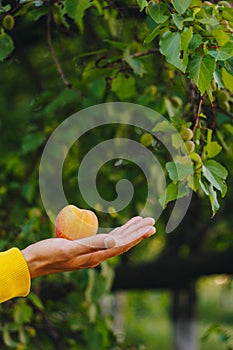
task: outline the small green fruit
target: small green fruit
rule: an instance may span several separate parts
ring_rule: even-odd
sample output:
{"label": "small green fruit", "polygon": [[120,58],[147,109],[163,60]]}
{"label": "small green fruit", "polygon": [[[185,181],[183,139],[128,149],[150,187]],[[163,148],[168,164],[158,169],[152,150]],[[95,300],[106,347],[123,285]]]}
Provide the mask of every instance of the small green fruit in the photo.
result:
{"label": "small green fruit", "polygon": [[202,164],[202,160],[199,154],[195,152],[192,152],[190,155],[191,160],[198,165]]}
{"label": "small green fruit", "polygon": [[172,70],[167,69],[163,70],[162,74],[162,78],[165,80],[170,80],[174,79],[175,75],[175,74],[173,70]]}
{"label": "small green fruit", "polygon": [[221,107],[222,107],[222,109],[228,112],[230,112],[231,107],[230,106],[229,102],[227,101],[223,103]]}
{"label": "small green fruit", "polygon": [[217,90],[217,85],[215,80],[212,80],[211,83],[212,90],[215,91]]}
{"label": "small green fruit", "polygon": [[195,147],[195,146],[194,142],[189,140],[190,141],[186,141],[185,144],[186,148],[189,153],[192,153],[194,151]]}
{"label": "small green fruit", "polygon": [[6,15],[3,20],[3,25],[6,30],[12,30],[14,26],[15,22],[14,17],[11,15]]}
{"label": "small green fruit", "polygon": [[191,129],[187,128],[186,129],[185,127],[181,129],[180,134],[180,135],[184,141],[188,141],[192,139],[193,137],[193,131]]}
{"label": "small green fruit", "polygon": [[147,87],[145,91],[146,95],[153,96],[155,96],[157,92],[157,90],[158,90],[156,85],[149,85],[151,86]]}
{"label": "small green fruit", "polygon": [[223,90],[219,90],[217,94],[218,99],[219,103],[219,104],[227,102],[229,98],[229,94],[225,91]]}
{"label": "small green fruit", "polygon": [[176,96],[172,96],[174,97],[170,97],[172,98],[170,99],[172,104],[175,108],[177,108],[181,107],[183,103],[180,97]]}
{"label": "small green fruit", "polygon": [[140,143],[144,145],[145,146],[150,146],[152,144],[153,140],[153,136],[149,133],[147,133],[143,134],[140,138]]}

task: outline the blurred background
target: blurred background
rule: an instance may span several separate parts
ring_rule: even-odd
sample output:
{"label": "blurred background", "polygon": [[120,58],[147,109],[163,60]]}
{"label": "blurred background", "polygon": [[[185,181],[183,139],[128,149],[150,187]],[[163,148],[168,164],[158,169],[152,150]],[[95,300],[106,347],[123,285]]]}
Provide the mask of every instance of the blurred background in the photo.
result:
{"label": "blurred background", "polygon": [[[180,10],[176,1],[154,2],[155,8],[148,7],[150,1],[77,1],[33,1],[1,0],[0,7],[1,34],[0,39],[0,131],[0,246],[1,252],[13,246],[21,248],[39,240],[54,236],[54,227],[44,209],[39,190],[39,164],[46,141],[59,124],[74,113],[90,106],[105,102],[131,102],[150,107],[165,117],[180,130],[187,127],[197,132],[192,153],[199,155],[193,162],[195,177],[194,192],[190,206],[181,224],[170,234],[165,233],[165,227],[174,206],[172,199],[167,201],[161,216],[156,223],[157,234],[120,257],[114,258],[93,269],[43,277],[33,281],[30,295],[26,298],[19,298],[0,305],[0,349],[79,349],[96,350],[109,349],[152,350],[160,348],[164,350],[233,350],[233,299],[232,280],[233,266],[232,165],[233,147],[232,76],[233,72],[232,5],[231,1],[187,1],[182,1]],[[96,128],[83,135],[72,146],[65,160],[63,171],[63,185],[69,203],[95,211],[102,227],[116,227],[139,213],[145,204],[148,190],[145,176],[138,166],[124,159],[109,161],[101,167],[97,179],[97,190],[106,201],[116,198],[116,183],[123,178],[128,179],[134,186],[134,196],[132,202],[120,212],[109,206],[108,213],[101,212],[101,204],[97,202],[94,208],[90,208],[81,195],[77,183],[77,170],[84,156],[96,145],[111,138],[123,137],[134,140],[150,150],[166,172],[167,152],[153,134],[139,128],[117,124]],[[201,81],[208,80],[208,67],[198,73],[200,77],[196,79],[195,74],[182,72],[174,61],[176,46],[164,55],[159,50],[161,43],[155,33],[161,29],[160,37],[171,27],[172,33],[184,30],[186,23],[192,27],[194,38],[189,50],[201,55],[212,46],[216,60],[216,71],[205,94],[199,94],[203,89]],[[199,185],[203,162],[210,158],[228,170],[227,194],[219,172],[213,181],[219,180],[213,192]],[[221,40],[228,47],[219,51]],[[185,53],[180,50],[180,61]]]}

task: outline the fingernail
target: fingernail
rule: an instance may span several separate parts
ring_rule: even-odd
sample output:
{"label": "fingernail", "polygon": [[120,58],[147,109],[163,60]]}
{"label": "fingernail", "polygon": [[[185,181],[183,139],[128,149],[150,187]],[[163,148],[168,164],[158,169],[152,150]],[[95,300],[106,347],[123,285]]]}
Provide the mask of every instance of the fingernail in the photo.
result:
{"label": "fingernail", "polygon": [[108,248],[112,248],[114,247],[116,242],[115,241],[113,237],[108,237],[106,238],[105,238],[104,242],[105,248],[110,249]]}

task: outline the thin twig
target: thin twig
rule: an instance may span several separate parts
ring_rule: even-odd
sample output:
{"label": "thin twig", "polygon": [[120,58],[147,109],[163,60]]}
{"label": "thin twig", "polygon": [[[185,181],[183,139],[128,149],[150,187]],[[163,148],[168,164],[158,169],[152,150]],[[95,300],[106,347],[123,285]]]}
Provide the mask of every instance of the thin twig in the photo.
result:
{"label": "thin twig", "polygon": [[203,99],[204,98],[200,97],[198,108],[197,113],[195,117],[195,123],[193,128],[193,132],[195,132],[196,128],[197,128],[199,123],[199,119],[201,111],[203,100]]}
{"label": "thin twig", "polygon": [[137,52],[133,54],[130,55],[131,58],[135,58],[144,56],[155,53],[159,52],[159,49],[155,48],[154,49],[146,50],[148,51]]}
{"label": "thin twig", "polygon": [[64,73],[60,63],[53,47],[51,37],[51,13],[49,10],[47,18],[47,41],[50,52],[53,60],[56,66],[58,72],[62,80],[67,87],[72,90],[80,92],[78,91],[80,90],[75,89],[71,83],[69,82]]}

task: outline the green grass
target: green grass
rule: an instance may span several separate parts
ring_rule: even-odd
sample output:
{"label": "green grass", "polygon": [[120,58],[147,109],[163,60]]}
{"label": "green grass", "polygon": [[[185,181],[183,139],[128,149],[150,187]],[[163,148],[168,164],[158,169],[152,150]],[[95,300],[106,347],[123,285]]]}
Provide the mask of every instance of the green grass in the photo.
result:
{"label": "green grass", "polygon": [[[147,350],[154,350],[158,349],[165,350],[172,350],[172,327],[169,316],[170,304],[170,294],[167,292],[148,291],[144,292],[127,292],[127,300],[125,308],[125,331],[126,343],[138,345],[143,344]],[[200,350],[228,350],[233,344],[233,291],[229,283],[219,284],[216,283],[216,278],[206,278],[199,281],[197,286],[198,294],[198,335],[200,343]],[[212,326],[212,332],[208,331]],[[204,335],[207,335],[204,340],[203,337]]]}

